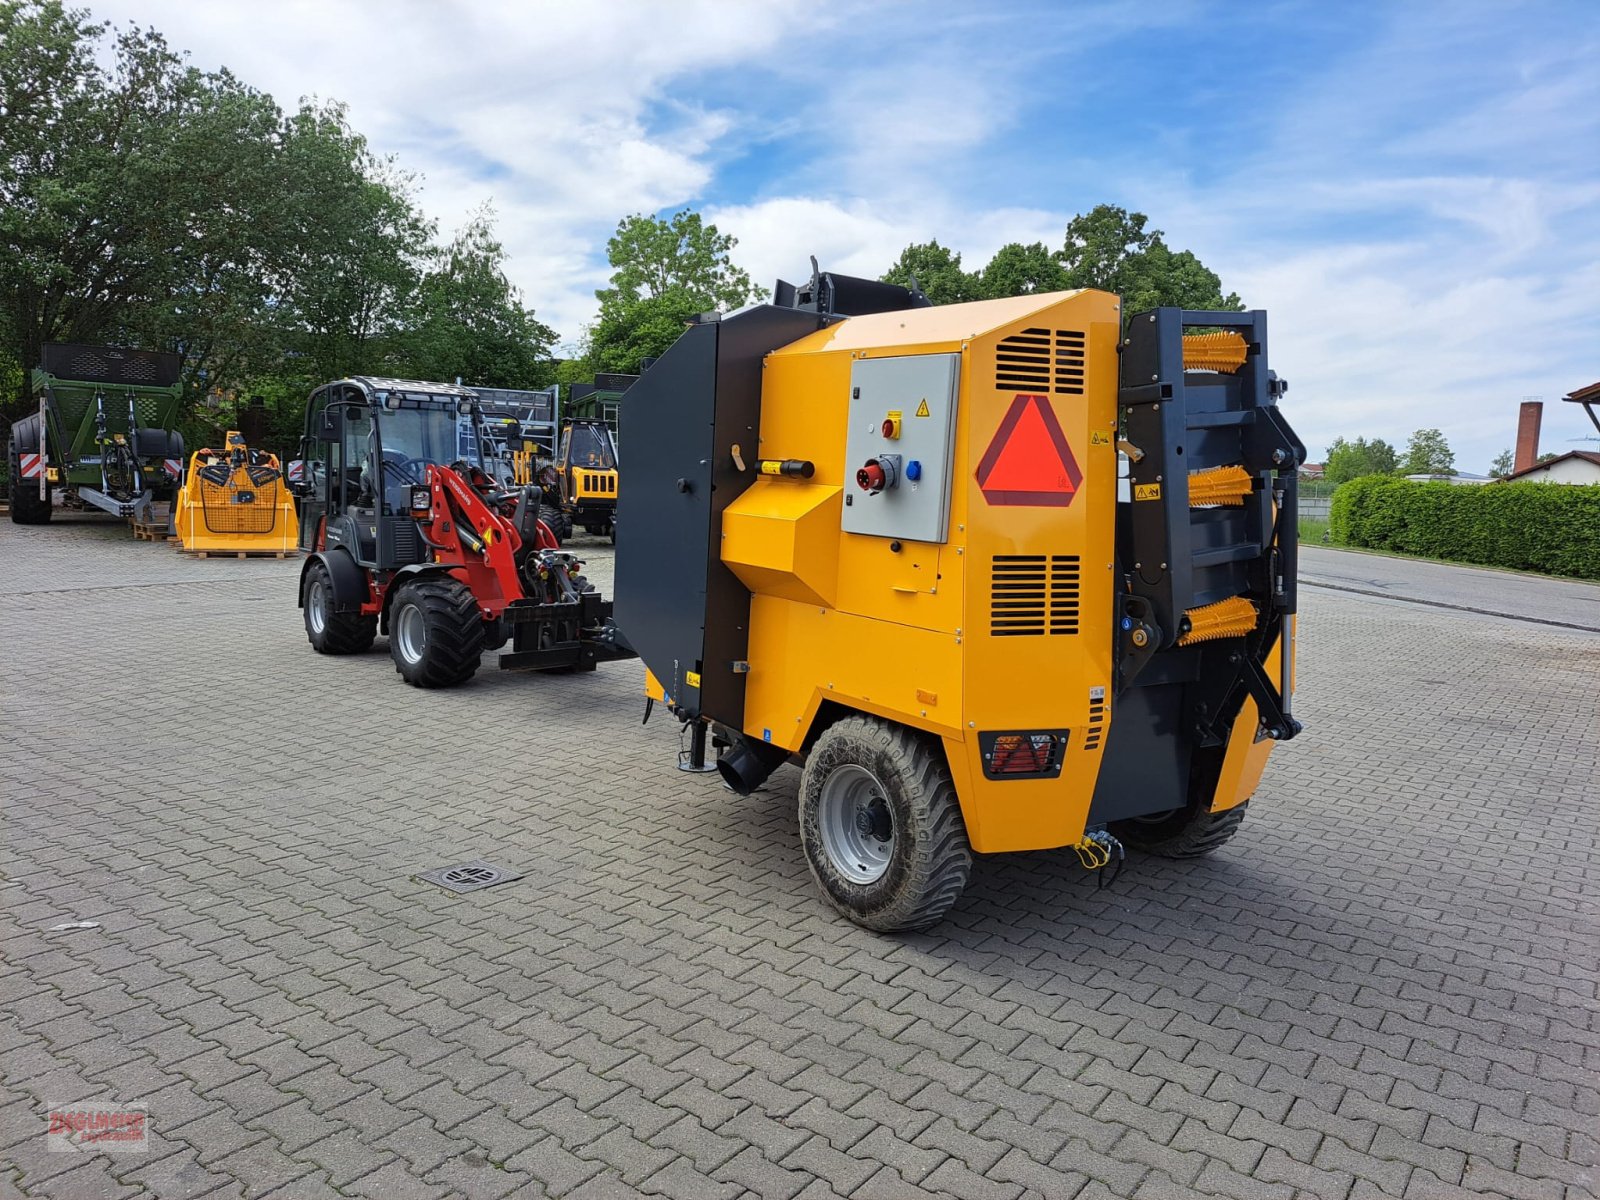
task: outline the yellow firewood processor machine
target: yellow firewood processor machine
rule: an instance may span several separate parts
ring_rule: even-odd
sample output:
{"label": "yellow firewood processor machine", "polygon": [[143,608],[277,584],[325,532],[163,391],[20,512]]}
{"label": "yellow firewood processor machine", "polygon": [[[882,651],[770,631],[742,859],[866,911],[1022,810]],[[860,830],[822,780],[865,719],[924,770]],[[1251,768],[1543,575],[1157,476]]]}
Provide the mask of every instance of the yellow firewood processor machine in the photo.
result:
{"label": "yellow firewood processor machine", "polygon": [[1296,472],[1306,452],[1277,407],[1285,386],[1268,367],[1266,314],[1161,309],[1124,316],[1117,295],[1085,290],[931,307],[917,290],[814,271],[808,285],[779,284],[772,303],[692,325],[634,386],[622,415],[624,441],[641,448],[621,482],[616,619],[649,668],[647,687],[703,740],[709,730],[726,783],[749,796],[783,763],[799,764],[799,839],[823,895],[848,918],[879,931],[921,928],[942,919],[967,885],[973,854],[1070,847],[1089,868],[1120,859],[1123,843],[1170,857],[1209,853],[1236,833],[1272,746],[1300,731],[1290,712],[1296,591]]}

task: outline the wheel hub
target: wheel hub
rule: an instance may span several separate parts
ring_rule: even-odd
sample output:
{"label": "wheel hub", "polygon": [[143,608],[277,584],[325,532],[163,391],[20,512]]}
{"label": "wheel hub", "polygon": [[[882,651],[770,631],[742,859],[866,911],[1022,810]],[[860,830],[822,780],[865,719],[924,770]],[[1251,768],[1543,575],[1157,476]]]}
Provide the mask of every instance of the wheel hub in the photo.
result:
{"label": "wheel hub", "polygon": [[404,604],[393,621],[392,636],[395,640],[404,659],[411,664],[419,663],[424,655],[426,636],[423,614],[415,604]]}
{"label": "wheel hub", "polygon": [[850,764],[835,769],[823,783],[818,812],[821,848],[834,869],[847,880],[859,884],[871,884],[883,877],[892,859],[895,843],[894,823],[882,784],[872,772],[861,766]]}

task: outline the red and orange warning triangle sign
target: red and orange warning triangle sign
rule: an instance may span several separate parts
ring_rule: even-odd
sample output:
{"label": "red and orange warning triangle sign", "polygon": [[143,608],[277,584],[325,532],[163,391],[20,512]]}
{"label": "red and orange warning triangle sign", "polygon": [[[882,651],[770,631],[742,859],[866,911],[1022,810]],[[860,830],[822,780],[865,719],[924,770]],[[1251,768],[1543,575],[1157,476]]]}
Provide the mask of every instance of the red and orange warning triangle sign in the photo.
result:
{"label": "red and orange warning triangle sign", "polygon": [[976,472],[976,480],[988,503],[997,506],[1069,506],[1082,481],[1081,472],[1046,396],[1020,394],[1015,397],[982,458]]}

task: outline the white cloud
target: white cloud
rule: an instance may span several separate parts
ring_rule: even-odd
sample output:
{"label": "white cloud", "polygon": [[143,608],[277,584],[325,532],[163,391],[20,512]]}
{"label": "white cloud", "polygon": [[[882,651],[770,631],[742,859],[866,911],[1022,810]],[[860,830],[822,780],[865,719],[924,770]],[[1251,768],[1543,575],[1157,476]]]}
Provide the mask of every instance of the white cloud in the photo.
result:
{"label": "white cloud", "polygon": [[[1315,455],[1337,434],[1403,438],[1421,425],[1446,428],[1463,467],[1481,469],[1512,437],[1518,400],[1533,393],[1551,401],[1600,375],[1600,175],[1600,86],[1592,69],[1596,27],[1579,6],[1392,5],[1356,29],[1307,9],[1269,8],[1251,18],[1299,56],[1295,70],[1267,58],[1217,60],[1218,22],[1239,18],[1221,7],[1171,3],[1150,14],[1121,5],[1013,5],[672,2],[633,0],[582,5],[289,0],[273,6],[160,0],[89,0],[98,16],[156,25],[205,69],[225,65],[288,105],[305,92],[342,99],[375,148],[425,176],[421,201],[447,231],[492,198],[516,279],[542,318],[573,339],[594,312],[593,289],[605,282],[604,241],[621,214],[694,204],[741,242],[734,256],[761,285],[804,276],[811,253],[828,269],[876,276],[911,242],[938,238],[977,269],[1006,241],[1059,243],[1069,216],[1103,200],[1140,209],[1272,318],[1274,363],[1293,381],[1291,416]],[[1547,407],[1546,448],[1590,431],[1576,406]],[[1198,47],[1184,79],[1165,81],[1147,65],[1173,44]],[[1161,105],[1167,83],[1194,103]]]}

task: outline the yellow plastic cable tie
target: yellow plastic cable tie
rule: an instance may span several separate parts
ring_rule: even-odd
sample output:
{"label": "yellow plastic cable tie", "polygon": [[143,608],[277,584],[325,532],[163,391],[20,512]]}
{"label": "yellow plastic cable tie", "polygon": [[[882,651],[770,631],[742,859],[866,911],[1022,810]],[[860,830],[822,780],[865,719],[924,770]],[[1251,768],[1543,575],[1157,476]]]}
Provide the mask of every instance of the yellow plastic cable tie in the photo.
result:
{"label": "yellow plastic cable tie", "polygon": [[1248,356],[1248,345],[1239,333],[1227,330],[1202,334],[1184,335],[1182,339],[1183,365],[1185,371],[1201,370],[1234,373],[1242,366]]}
{"label": "yellow plastic cable tie", "polygon": [[1245,634],[1254,630],[1258,617],[1254,604],[1242,597],[1233,597],[1213,604],[1189,610],[1184,614],[1190,628],[1177,641],[1180,646]]}
{"label": "yellow plastic cable tie", "polygon": [[1194,508],[1224,505],[1231,506],[1243,505],[1246,496],[1252,491],[1252,477],[1240,466],[1224,466],[1192,472],[1188,477],[1189,507]]}

